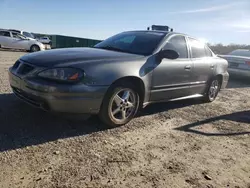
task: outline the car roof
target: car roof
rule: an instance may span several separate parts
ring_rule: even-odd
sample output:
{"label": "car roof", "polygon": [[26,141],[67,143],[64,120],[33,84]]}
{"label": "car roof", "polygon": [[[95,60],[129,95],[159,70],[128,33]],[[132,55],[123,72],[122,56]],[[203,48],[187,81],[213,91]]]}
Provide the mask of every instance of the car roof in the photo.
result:
{"label": "car roof", "polygon": [[127,32],[135,32],[148,33],[146,32],[155,33],[160,33],[167,34],[170,32],[166,31],[154,30],[133,30],[129,31],[124,31]]}
{"label": "car roof", "polygon": [[20,32],[11,31],[11,32],[16,34],[23,35],[19,33]]}
{"label": "car roof", "polygon": [[[136,30],[134,31],[126,31],[129,32],[147,32],[162,33],[166,35],[166,36],[168,35],[172,36],[170,35],[180,35],[194,39],[200,41],[198,38],[191,36],[190,35],[178,32],[167,31],[155,30]],[[208,45],[206,44],[205,44],[206,46]]]}
{"label": "car roof", "polygon": [[20,35],[20,33],[12,30],[4,29],[0,29],[0,31],[4,31],[18,34]]}
{"label": "car roof", "polygon": [[7,30],[11,31],[22,32],[20,30],[14,29],[9,29]]}
{"label": "car roof", "polygon": [[133,31],[124,31],[127,32],[146,32],[144,33],[149,32],[153,33],[151,32],[156,33],[162,33],[167,35],[168,34],[172,34],[170,35],[175,34],[186,36],[192,38],[196,38],[191,36],[190,36],[186,34],[177,32],[164,31],[158,30],[133,30],[135,31],[131,30]]}
{"label": "car roof", "polygon": [[3,31],[12,32],[6,29],[0,29],[0,31]]}

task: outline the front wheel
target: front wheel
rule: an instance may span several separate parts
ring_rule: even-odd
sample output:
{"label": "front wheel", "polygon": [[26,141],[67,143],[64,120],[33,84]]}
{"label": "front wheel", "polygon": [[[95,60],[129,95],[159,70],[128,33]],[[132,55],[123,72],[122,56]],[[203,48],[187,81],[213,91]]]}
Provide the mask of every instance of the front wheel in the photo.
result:
{"label": "front wheel", "polygon": [[211,102],[215,100],[220,90],[221,86],[221,82],[218,78],[214,78],[216,79],[213,79],[210,83],[205,95],[204,96],[204,101],[207,102]]}
{"label": "front wheel", "polygon": [[32,52],[35,52],[40,51],[40,47],[37,45],[32,45],[30,48],[31,53]]}
{"label": "front wheel", "polygon": [[120,85],[115,86],[108,90],[107,94],[106,95],[103,100],[103,103],[100,110],[99,115],[100,119],[106,124],[112,127],[115,127],[123,125],[129,122],[136,114],[138,110],[139,106],[139,102],[140,100],[139,95],[134,86],[125,83]]}

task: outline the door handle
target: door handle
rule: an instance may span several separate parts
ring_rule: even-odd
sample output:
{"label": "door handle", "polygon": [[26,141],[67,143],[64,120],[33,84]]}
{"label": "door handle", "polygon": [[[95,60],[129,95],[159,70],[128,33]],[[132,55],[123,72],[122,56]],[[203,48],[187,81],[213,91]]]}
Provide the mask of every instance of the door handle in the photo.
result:
{"label": "door handle", "polygon": [[185,65],[185,70],[190,70],[191,69],[191,65],[187,65],[186,67]]}

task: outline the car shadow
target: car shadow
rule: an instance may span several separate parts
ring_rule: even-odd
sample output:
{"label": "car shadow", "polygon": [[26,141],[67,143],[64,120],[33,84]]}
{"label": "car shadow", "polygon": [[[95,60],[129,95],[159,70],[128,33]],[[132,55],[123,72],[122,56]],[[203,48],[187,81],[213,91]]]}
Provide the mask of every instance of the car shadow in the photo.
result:
{"label": "car shadow", "polygon": [[230,78],[228,83],[227,88],[236,88],[234,89],[241,88],[250,88],[250,83],[249,78],[243,77],[232,75],[230,75]]}
{"label": "car shadow", "polygon": [[12,94],[1,94],[0,97],[0,152],[3,151],[10,150],[43,143],[56,140],[60,138],[75,137],[73,136],[84,135],[100,131],[107,129],[107,127],[100,122],[97,117],[92,117],[87,120],[83,121],[75,121],[69,120],[63,117],[57,116],[32,107],[26,104],[18,99]]}
{"label": "car shadow", "polygon": [[26,52],[26,50],[16,49],[4,48],[0,48],[0,51],[7,52],[5,51],[10,52]]}
{"label": "car shadow", "polygon": [[[64,117],[45,112],[39,109],[32,107],[25,103],[21,101],[13,94],[0,94],[0,152],[14,149],[21,148],[28,146],[36,145],[65,138],[83,135],[87,135],[93,133],[110,129],[100,121],[97,116],[93,116],[86,120],[78,120],[73,121]],[[181,108],[185,106],[192,105],[200,103],[195,100],[186,100],[181,102],[180,101],[164,103],[153,104],[147,107],[141,111],[138,115],[138,117],[157,113],[171,109],[176,108]]]}
{"label": "car shadow", "polygon": [[191,99],[181,100],[165,102],[155,103],[151,104],[147,106],[138,113],[139,118],[140,116],[151,115],[167,111],[173,109],[183,108],[188,106],[201,104],[204,102],[199,98],[195,98]]}
{"label": "car shadow", "polygon": [[[87,120],[84,121],[78,120],[75,121],[69,120],[64,117],[45,112],[39,109],[33,108],[21,101],[12,94],[0,94],[0,152],[11,150],[19,148],[23,148],[29,146],[41,144],[59,139],[85,135],[110,129],[100,121],[97,116],[93,116]],[[138,115],[138,117],[159,113],[165,111],[172,109],[182,108],[186,106],[201,104],[201,100],[197,99],[188,99],[190,100],[179,101],[164,103],[152,104],[147,107],[141,111]],[[179,130],[189,132],[196,132],[189,129],[193,127],[203,124],[200,122],[196,124],[190,124],[178,129]],[[229,118],[226,115],[225,118]],[[217,119],[211,119],[214,121]]]}
{"label": "car shadow", "polygon": [[[202,126],[209,123],[214,123],[220,120],[225,120],[232,121],[240,123],[246,123],[248,127],[248,130],[250,130],[250,110],[248,111],[242,111],[224,115],[211,118],[193,123],[189,124],[176,128],[174,129],[177,130],[182,131],[190,133],[193,133],[205,136],[230,136],[245,135],[250,134],[250,131],[241,131],[234,132],[216,133],[203,132],[203,131],[192,129],[199,126]],[[236,127],[235,127],[236,129],[238,128]]]}

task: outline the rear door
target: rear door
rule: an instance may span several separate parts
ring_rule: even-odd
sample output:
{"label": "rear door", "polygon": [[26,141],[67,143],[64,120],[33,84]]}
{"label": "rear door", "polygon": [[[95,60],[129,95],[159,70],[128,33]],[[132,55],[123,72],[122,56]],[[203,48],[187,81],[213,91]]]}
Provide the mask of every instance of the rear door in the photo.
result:
{"label": "rear door", "polygon": [[11,35],[9,31],[0,31],[0,45],[3,47],[10,48],[12,40]]}
{"label": "rear door", "polygon": [[208,83],[213,76],[216,64],[215,66],[214,58],[212,53],[208,47],[203,43],[195,39],[188,37],[188,42],[191,54],[191,59],[193,63],[194,68],[193,73],[193,80],[195,81],[191,86],[192,90],[192,94],[201,94],[205,91],[207,83]]}

